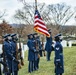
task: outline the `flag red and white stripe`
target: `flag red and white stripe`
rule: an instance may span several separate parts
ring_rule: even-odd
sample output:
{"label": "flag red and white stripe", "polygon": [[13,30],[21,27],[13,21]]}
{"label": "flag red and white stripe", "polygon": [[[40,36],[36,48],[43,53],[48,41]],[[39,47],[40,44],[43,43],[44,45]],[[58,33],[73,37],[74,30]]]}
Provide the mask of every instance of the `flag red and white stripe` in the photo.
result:
{"label": "flag red and white stripe", "polygon": [[46,35],[48,38],[50,35],[47,28],[42,19],[38,11],[39,10],[35,10],[35,14],[34,25],[34,30],[39,33]]}

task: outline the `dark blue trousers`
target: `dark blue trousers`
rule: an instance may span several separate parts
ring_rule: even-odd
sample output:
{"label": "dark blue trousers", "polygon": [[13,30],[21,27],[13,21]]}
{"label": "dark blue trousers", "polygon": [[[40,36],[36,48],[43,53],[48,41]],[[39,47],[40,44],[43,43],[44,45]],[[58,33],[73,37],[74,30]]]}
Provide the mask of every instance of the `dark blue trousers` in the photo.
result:
{"label": "dark blue trousers", "polygon": [[39,50],[40,57],[44,56],[42,54],[42,50]]}
{"label": "dark blue trousers", "polygon": [[34,63],[34,70],[37,70],[37,60],[35,60]]}
{"label": "dark blue trousers", "polygon": [[[14,75],[18,75],[18,71],[14,71]],[[11,73],[7,73],[6,75],[11,75]]]}
{"label": "dark blue trousers", "polygon": [[38,58],[37,60],[36,67],[37,65],[37,69],[39,69],[39,64],[40,58]]}
{"label": "dark blue trousers", "polygon": [[47,50],[47,61],[50,61],[51,52],[48,52]]}
{"label": "dark blue trousers", "polygon": [[39,68],[39,63],[40,59],[39,57],[36,61],[35,59],[34,66],[34,70],[38,70]]}
{"label": "dark blue trousers", "polygon": [[18,71],[14,71],[14,75],[18,75]]}
{"label": "dark blue trousers", "polygon": [[29,74],[30,73],[34,71],[34,61],[29,61],[28,70]]}

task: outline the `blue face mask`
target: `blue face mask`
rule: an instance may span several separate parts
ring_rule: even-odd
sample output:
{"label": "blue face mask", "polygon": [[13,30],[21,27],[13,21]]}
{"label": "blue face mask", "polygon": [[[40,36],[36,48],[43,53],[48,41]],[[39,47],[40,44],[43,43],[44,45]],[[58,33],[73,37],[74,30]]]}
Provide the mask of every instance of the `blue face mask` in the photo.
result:
{"label": "blue face mask", "polygon": [[62,42],[62,36],[58,37],[60,38],[60,42]]}
{"label": "blue face mask", "polygon": [[16,42],[18,41],[18,38],[12,38],[13,41]]}

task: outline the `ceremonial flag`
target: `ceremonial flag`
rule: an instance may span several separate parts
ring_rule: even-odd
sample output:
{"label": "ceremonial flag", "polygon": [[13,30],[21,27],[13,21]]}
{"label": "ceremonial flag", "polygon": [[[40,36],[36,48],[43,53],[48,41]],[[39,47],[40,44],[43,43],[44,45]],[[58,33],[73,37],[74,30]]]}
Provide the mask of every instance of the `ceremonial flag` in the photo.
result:
{"label": "ceremonial flag", "polygon": [[35,12],[34,23],[34,30],[39,33],[46,35],[48,38],[50,35],[47,28],[42,19],[40,15],[40,14],[36,8]]}

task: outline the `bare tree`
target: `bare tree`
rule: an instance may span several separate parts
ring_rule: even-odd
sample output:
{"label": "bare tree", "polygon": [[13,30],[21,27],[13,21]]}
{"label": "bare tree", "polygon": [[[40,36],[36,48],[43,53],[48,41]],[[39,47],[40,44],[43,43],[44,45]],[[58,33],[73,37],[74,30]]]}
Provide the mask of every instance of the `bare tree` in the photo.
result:
{"label": "bare tree", "polygon": [[[58,4],[60,3],[57,4],[49,5],[48,8],[50,11],[51,18],[56,25],[61,25],[65,25],[68,21],[74,14],[75,12],[71,10],[71,6],[68,6],[64,3],[62,3]],[[59,26],[59,27],[60,27],[61,26]]]}
{"label": "bare tree", "polygon": [[17,24],[16,28],[14,28],[16,33],[20,34],[22,38],[24,36],[22,34],[24,33],[25,25],[23,24]]}
{"label": "bare tree", "polygon": [[6,11],[5,9],[2,13],[0,10],[0,21],[5,15]]}
{"label": "bare tree", "polygon": [[5,14],[5,10],[2,14],[2,12],[0,12],[0,18],[2,18]]}
{"label": "bare tree", "polygon": [[52,15],[52,17],[56,24],[62,25],[66,25],[64,24],[72,17],[74,13],[71,9],[71,7],[66,5],[65,3],[60,3],[62,4],[49,5],[48,7],[50,11],[50,12]]}

